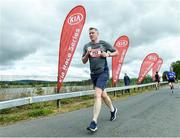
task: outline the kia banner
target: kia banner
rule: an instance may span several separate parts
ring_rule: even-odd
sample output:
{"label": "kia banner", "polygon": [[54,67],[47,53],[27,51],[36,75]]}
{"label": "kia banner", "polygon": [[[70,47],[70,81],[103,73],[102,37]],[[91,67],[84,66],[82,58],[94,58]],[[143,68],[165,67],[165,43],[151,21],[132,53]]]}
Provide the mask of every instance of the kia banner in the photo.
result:
{"label": "kia banner", "polygon": [[57,89],[58,93],[60,89],[63,81],[65,77],[71,62],[73,56],[77,45],[83,28],[85,22],[86,16],[86,12],[84,8],[84,7],[79,5],[73,8],[66,17],[66,18],[63,25],[60,38],[59,51],[58,71],[58,76]]}
{"label": "kia banner", "polygon": [[143,80],[147,74],[152,68],[157,61],[159,57],[158,56],[156,53],[151,53],[147,55],[144,59],[142,64],[141,65],[140,72],[139,73],[138,82],[136,83],[140,84]]}
{"label": "kia banner", "polygon": [[158,73],[163,63],[163,59],[162,58],[158,58],[157,62],[155,63],[152,69],[152,77],[154,81],[155,79],[155,75],[157,71]]}
{"label": "kia banner", "polygon": [[114,45],[114,48],[118,50],[119,55],[115,57],[112,57],[112,85],[115,86],[116,86],[117,82],[119,78],[119,76],[121,69],[124,59],[124,58],[129,46],[129,41],[128,37],[124,35],[124,36],[119,37],[116,41]]}

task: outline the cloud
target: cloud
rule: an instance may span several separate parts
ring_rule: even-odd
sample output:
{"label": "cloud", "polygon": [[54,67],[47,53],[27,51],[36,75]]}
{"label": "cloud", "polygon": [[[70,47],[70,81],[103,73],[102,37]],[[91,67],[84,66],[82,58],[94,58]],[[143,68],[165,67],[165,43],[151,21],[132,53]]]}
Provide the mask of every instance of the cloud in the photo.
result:
{"label": "cloud", "polygon": [[[126,55],[121,72],[126,72],[130,73],[130,76],[137,77],[142,63],[147,54],[152,53],[157,53],[163,60],[164,61],[162,66],[160,72],[161,73],[166,70],[166,71],[169,70],[170,64],[174,61],[176,61],[180,59],[180,56],[178,52],[180,49],[178,46],[180,43],[180,36],[175,36],[177,37],[169,37],[163,38],[158,40],[153,43],[145,44],[138,47],[132,47],[130,46]],[[122,76],[124,74],[121,74],[121,78]]]}
{"label": "cloud", "polygon": [[[56,21],[52,19],[57,15],[54,15],[52,11],[50,6],[48,6],[48,11],[44,7],[46,4],[33,1],[25,0],[27,1],[18,0],[18,2],[16,1],[7,1],[3,3],[0,3],[4,6],[1,6],[1,37],[2,41],[1,42],[0,63],[2,65],[7,65],[13,63],[26,57],[30,54],[34,53],[41,47],[47,46],[50,42],[56,38],[53,34],[54,29],[50,24],[54,23]],[[32,11],[32,7],[33,5],[33,9]]]}
{"label": "cloud", "polygon": [[[156,52],[164,58],[165,64],[161,67],[164,71],[169,65],[172,62],[180,59],[178,54],[180,41],[180,8],[180,0],[157,0],[150,0],[146,1],[138,0],[128,0],[124,1],[114,0],[113,1],[107,0],[99,0],[101,1],[91,0],[87,1],[81,0],[76,1],[43,0],[7,0],[5,1],[0,1],[1,14],[0,31],[1,29],[0,58],[0,70],[2,75],[13,75],[17,74],[22,75],[50,75],[56,78],[57,72],[59,42],[60,34],[64,20],[69,11],[75,6],[80,4],[86,8],[87,16],[86,22],[83,30],[69,70],[66,79],[79,77],[76,72],[81,71],[82,76],[89,77],[89,64],[84,65],[81,60],[83,46],[89,41],[88,33],[88,29],[91,25],[97,27],[100,31],[100,39],[106,40],[108,42],[113,45],[117,38],[122,35],[127,35],[130,40],[130,46],[124,61],[124,64],[121,71],[126,72],[132,76],[137,77],[142,59],[150,52]],[[111,69],[111,60],[109,59],[108,61]]]}

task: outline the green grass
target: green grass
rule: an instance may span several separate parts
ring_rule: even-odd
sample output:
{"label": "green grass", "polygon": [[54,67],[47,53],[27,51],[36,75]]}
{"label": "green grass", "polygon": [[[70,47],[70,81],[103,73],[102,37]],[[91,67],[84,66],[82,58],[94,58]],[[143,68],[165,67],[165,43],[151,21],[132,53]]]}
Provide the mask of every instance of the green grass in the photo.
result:
{"label": "green grass", "polygon": [[31,111],[27,113],[28,117],[34,117],[45,116],[49,114],[52,114],[54,112],[50,109],[38,109]]}
{"label": "green grass", "polygon": [[30,118],[34,118],[42,116],[46,116],[53,113],[53,110],[49,109],[38,109],[34,110],[31,110],[27,112],[23,112],[10,114],[2,114],[0,117],[0,125],[8,124],[23,120],[26,120]]}
{"label": "green grass", "polygon": [[[51,115],[68,112],[85,108],[93,106],[94,100],[92,95],[88,96],[85,96],[73,98],[63,99],[61,101],[61,106],[60,108],[56,108],[56,101],[52,101],[40,103],[36,103],[13,108],[6,109],[0,110],[0,125],[5,125],[14,123],[19,121],[33,119],[40,117]],[[114,97],[114,93],[108,93],[108,94],[111,98],[113,101],[121,99],[125,99],[129,97],[129,96],[133,96],[143,92],[148,92],[153,89],[151,88],[141,89],[134,91],[134,90],[129,94],[130,93],[126,93],[122,95],[121,92],[117,93]]]}

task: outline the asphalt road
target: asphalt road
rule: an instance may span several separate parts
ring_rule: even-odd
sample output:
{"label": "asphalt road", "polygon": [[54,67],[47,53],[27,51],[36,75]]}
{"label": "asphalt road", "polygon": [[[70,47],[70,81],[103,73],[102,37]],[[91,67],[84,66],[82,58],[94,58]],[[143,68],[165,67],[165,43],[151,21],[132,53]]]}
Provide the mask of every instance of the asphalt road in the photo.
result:
{"label": "asphalt road", "polygon": [[115,101],[114,104],[118,110],[117,118],[114,122],[109,121],[110,115],[107,106],[103,105],[98,122],[98,131],[95,133],[91,133],[86,130],[86,128],[89,124],[91,120],[93,107],[80,110],[67,113],[54,115],[55,116],[45,117],[29,121],[25,121],[21,122],[11,125],[0,127],[0,137],[6,137],[4,136],[12,137],[16,136],[17,137],[105,137],[134,137],[132,136],[141,137],[151,137],[180,137],[180,85],[175,85],[175,93],[171,94],[168,87],[160,88],[160,90],[136,95],[123,100]]}

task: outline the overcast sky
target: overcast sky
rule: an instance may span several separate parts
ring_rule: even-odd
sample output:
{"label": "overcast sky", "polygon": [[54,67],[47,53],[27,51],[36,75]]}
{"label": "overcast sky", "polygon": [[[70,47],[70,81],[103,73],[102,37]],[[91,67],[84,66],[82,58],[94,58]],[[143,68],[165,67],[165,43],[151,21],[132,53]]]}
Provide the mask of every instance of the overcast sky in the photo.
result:
{"label": "overcast sky", "polygon": [[[85,7],[87,15],[85,24],[71,64],[65,80],[76,80],[89,79],[89,64],[83,65],[81,59],[83,46],[89,41],[88,32],[88,28],[92,26],[99,28],[100,34],[100,39],[105,40],[113,45],[117,38],[122,35],[127,35],[130,41],[130,45],[125,58],[123,66],[121,70],[120,78],[122,78],[125,72],[131,77],[138,77],[138,75],[142,61],[146,55],[152,52],[156,52],[164,61],[160,73],[169,69],[170,64],[175,61],[180,60],[180,0],[97,0],[19,0],[0,0],[0,66],[1,80],[24,79],[36,79],[57,80],[58,53],[59,49],[59,38],[65,17],[72,8],[78,5],[82,5]],[[111,69],[111,59],[108,60]]]}

